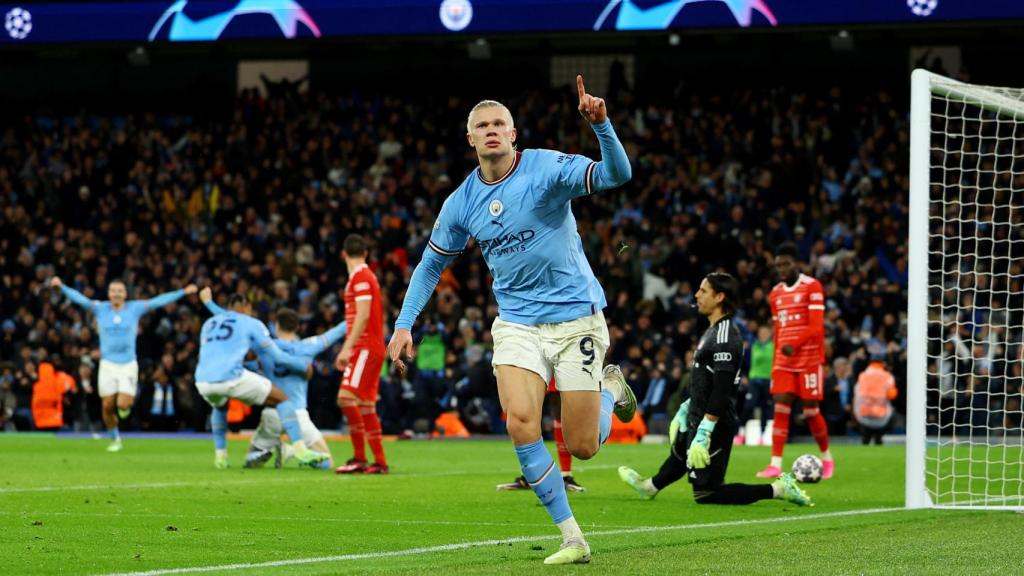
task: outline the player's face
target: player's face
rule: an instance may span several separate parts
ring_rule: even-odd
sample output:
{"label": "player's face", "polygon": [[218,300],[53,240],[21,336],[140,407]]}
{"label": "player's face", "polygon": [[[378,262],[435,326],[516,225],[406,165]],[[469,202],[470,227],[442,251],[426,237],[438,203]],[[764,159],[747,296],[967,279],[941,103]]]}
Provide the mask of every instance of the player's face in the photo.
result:
{"label": "player's face", "polygon": [[775,268],[781,280],[788,284],[792,284],[797,279],[799,271],[796,261],[791,256],[776,256],[775,261]]}
{"label": "player's face", "polygon": [[706,279],[704,279],[701,284],[695,296],[697,303],[698,312],[702,315],[707,316],[711,315],[719,305],[720,301],[718,293],[715,292]]}
{"label": "player's face", "polygon": [[112,304],[119,305],[123,304],[127,298],[127,293],[126,286],[119,282],[114,282],[108,286],[108,299]]}
{"label": "player's face", "polygon": [[512,153],[517,134],[511,115],[505,107],[493,106],[479,109],[473,112],[469,120],[469,130],[467,137],[469,144],[474,147],[480,159],[492,159],[501,157]]}

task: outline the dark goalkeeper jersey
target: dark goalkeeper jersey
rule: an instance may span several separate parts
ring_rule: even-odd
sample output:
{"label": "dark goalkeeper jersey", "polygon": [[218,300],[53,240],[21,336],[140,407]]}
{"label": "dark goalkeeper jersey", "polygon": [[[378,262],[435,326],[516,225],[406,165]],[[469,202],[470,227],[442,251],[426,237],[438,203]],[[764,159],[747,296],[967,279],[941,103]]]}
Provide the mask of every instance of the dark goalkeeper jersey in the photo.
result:
{"label": "dark goalkeeper jersey", "polygon": [[739,331],[730,316],[726,316],[707,329],[700,339],[697,346],[690,381],[690,406],[688,416],[688,428],[695,431],[709,408],[717,379],[721,388],[717,400],[728,400],[720,403],[711,412],[720,418],[720,422],[731,426],[738,420],[735,407],[740,381],[740,369],[743,352],[743,342]]}

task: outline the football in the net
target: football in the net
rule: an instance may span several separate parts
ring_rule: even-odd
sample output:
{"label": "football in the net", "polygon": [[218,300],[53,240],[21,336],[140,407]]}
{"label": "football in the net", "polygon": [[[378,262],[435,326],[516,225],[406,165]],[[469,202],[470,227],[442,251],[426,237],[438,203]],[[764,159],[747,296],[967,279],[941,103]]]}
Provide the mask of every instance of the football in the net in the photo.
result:
{"label": "football in the net", "polygon": [[816,483],[821,480],[823,467],[822,462],[818,457],[811,454],[805,454],[795,460],[792,467],[792,472],[797,481],[804,483]]}

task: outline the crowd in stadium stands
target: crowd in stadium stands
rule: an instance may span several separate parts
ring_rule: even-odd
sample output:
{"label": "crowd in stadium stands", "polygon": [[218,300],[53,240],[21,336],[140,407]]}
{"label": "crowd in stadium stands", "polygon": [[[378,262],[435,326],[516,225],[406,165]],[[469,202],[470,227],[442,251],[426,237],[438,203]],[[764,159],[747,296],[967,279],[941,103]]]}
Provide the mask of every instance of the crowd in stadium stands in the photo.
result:
{"label": "crowd in stadium stands", "polygon": [[[346,271],[340,252],[343,236],[356,231],[372,238],[370,260],[382,283],[388,333],[441,203],[476,163],[464,139],[466,113],[473,103],[457,97],[418,96],[414,99],[356,94],[266,100],[253,91],[242,91],[230,116],[200,122],[186,116],[28,117],[0,133],[0,401],[7,427],[29,428],[35,365],[47,359],[81,384],[65,397],[67,425],[82,429],[96,420],[97,339],[90,318],[45,284],[54,274],[92,298],[106,299],[106,286],[114,277],[126,280],[134,299],[193,283],[212,285],[220,299],[233,292],[249,294],[260,316],[272,322],[275,308],[285,304],[300,311],[303,335],[321,332],[341,320]],[[776,281],[770,250],[786,239],[797,243],[811,274],[823,282],[827,296],[828,388],[824,410],[835,434],[847,429],[857,375],[873,360],[883,360],[897,379],[899,411],[904,404],[906,348],[908,113],[884,92],[854,98],[836,87],[820,91],[752,90],[723,95],[682,85],[663,102],[642,102],[621,84],[607,94],[613,122],[633,164],[633,180],[621,189],[573,202],[582,241],[607,294],[612,346],[607,361],[621,363],[641,402],[642,413],[652,431],[663,431],[685,392],[694,343],[704,329],[692,303],[703,274],[720,269],[738,276],[746,299],[737,323],[751,343],[771,318],[766,296]],[[468,428],[478,432],[502,432],[495,384],[489,364],[489,326],[497,312],[480,251],[470,248],[448,269],[417,328],[418,358],[406,380],[387,372],[379,408],[386,432],[425,431],[442,411],[457,408]],[[129,428],[204,430],[208,411],[192,384],[199,328],[207,313],[193,296],[144,317],[139,341],[140,391]],[[544,147],[597,156],[596,139],[577,114],[572,90],[529,91],[510,101],[522,147]],[[339,422],[335,396],[340,377],[325,354],[311,383],[310,411],[317,424],[330,428]]]}

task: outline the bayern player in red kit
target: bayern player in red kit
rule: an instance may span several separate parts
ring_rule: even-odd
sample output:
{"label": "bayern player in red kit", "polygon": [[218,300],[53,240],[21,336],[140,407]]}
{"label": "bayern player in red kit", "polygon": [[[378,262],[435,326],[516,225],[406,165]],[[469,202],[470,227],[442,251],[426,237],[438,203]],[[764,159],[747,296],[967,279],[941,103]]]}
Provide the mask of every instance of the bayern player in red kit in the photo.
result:
{"label": "bayern player in red kit", "polygon": [[764,478],[775,478],[782,474],[782,458],[785,444],[788,438],[791,407],[797,396],[801,399],[805,418],[822,454],[823,469],[822,478],[832,478],[835,463],[829,448],[829,440],[826,421],[820,412],[819,403],[824,399],[824,364],[825,360],[824,319],[825,304],[823,287],[819,281],[800,272],[798,250],[793,243],[783,243],[775,250],[775,266],[782,282],[775,286],[769,295],[774,325],[775,349],[772,373],[771,392],[775,400],[772,440],[772,455],[770,465],[756,476]]}
{"label": "bayern player in red kit", "polygon": [[[362,236],[352,234],[345,238],[343,252],[350,278],[345,289],[345,317],[349,330],[343,346],[336,359],[336,367],[344,372],[338,396],[338,403],[349,426],[354,452],[350,460],[335,470],[338,474],[386,474],[389,470],[383,448],[380,422],[376,413],[380,377],[386,353],[383,335],[383,316],[380,286],[374,272],[366,265],[367,243]],[[364,439],[369,445],[375,459],[374,464],[367,464]]]}

